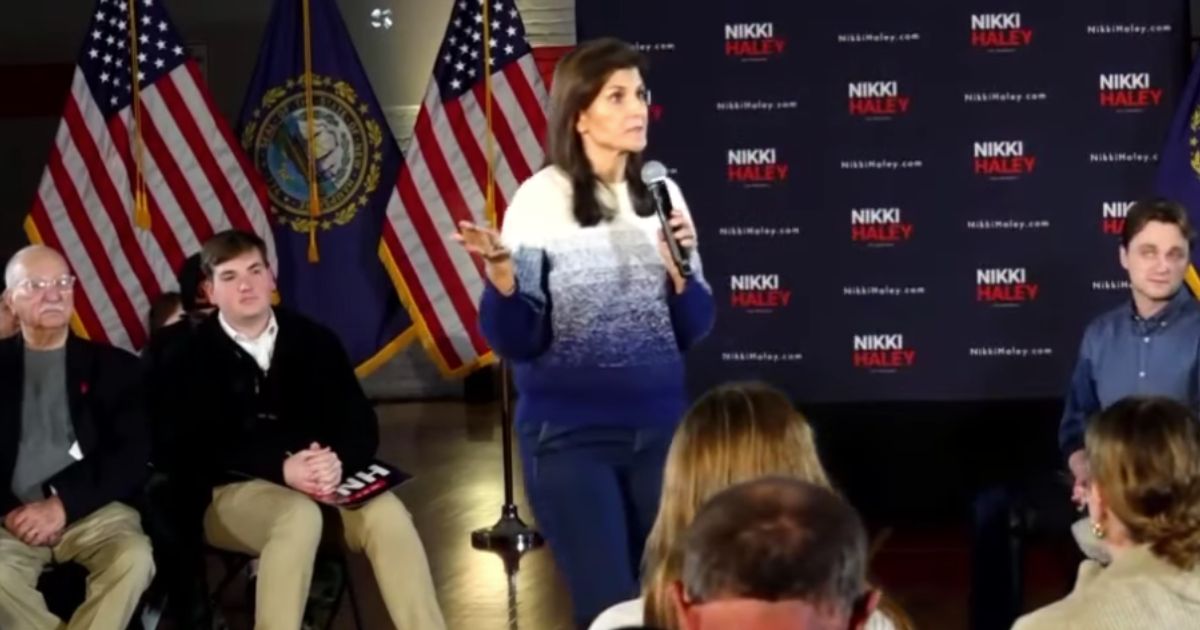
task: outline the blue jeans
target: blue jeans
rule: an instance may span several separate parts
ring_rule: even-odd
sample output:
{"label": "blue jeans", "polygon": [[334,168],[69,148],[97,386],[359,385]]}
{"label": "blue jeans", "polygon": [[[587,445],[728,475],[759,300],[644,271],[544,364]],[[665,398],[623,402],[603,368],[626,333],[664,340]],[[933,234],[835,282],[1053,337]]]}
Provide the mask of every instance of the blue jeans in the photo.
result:
{"label": "blue jeans", "polygon": [[584,630],[597,615],[611,605],[637,596],[639,589],[639,569],[644,545],[657,513],[665,458],[674,430],[674,424],[645,429],[616,427],[565,427],[550,423],[517,426],[526,488],[539,528],[545,537],[559,569],[565,577],[572,601],[576,626]]}

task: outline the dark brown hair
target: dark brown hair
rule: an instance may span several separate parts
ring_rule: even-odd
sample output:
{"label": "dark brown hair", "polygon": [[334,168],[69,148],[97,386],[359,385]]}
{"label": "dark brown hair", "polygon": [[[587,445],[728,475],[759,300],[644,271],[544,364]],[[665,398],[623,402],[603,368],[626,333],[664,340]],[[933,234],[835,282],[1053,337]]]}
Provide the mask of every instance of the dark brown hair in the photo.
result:
{"label": "dark brown hair", "polygon": [[149,326],[152,333],[160,329],[165,325],[168,318],[178,309],[183,308],[180,293],[176,292],[164,292],[152,301],[149,316]]}
{"label": "dark brown hair", "polygon": [[215,234],[204,243],[201,252],[201,267],[204,278],[212,278],[214,268],[219,265],[251,251],[257,250],[265,263],[269,265],[265,241],[253,233],[234,229],[230,229]]}
{"label": "dark brown hair", "polygon": [[[583,42],[562,58],[555,69],[550,96],[549,126],[547,144],[547,162],[563,171],[572,184],[573,213],[580,226],[594,226],[611,217],[613,209],[603,207],[596,196],[596,177],[576,128],[580,114],[592,104],[613,72],[624,69],[637,69],[644,77],[647,65],[644,55],[625,42],[610,37]],[[626,180],[634,210],[646,216],[652,212],[649,191],[640,178],[642,159],[640,153],[630,153],[626,165]]]}
{"label": "dark brown hair", "polygon": [[1155,198],[1136,202],[1127,213],[1121,237],[1122,246],[1127,248],[1132,240],[1151,222],[1158,222],[1175,225],[1179,228],[1185,239],[1190,243],[1195,235],[1186,208],[1178,202],[1162,198]]}
{"label": "dark brown hair", "polygon": [[187,258],[181,266],[177,276],[182,306],[185,312],[191,313],[200,308],[209,306],[203,291],[203,282],[205,278],[202,268],[202,255],[198,252]]}
{"label": "dark brown hair", "polygon": [[716,495],[700,509],[683,542],[683,565],[681,579],[689,599],[695,603],[724,599],[745,598],[766,601],[802,600],[818,605],[833,605],[847,611],[855,610],[869,590],[865,577],[867,558],[867,534],[856,510],[826,487],[789,477],[767,477],[735,485]]}

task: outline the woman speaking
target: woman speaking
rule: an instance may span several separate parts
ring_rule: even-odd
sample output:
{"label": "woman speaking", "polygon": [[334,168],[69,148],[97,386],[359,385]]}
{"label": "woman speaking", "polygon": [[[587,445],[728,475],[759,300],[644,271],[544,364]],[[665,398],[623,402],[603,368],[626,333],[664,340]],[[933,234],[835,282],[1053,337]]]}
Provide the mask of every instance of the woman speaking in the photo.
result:
{"label": "woman speaking", "polygon": [[548,133],[548,165],[521,184],[508,207],[501,233],[465,222],[454,238],[485,261],[487,281],[480,309],[483,333],[497,354],[512,362],[518,397],[515,419],[528,497],[570,591],[577,626],[584,629],[602,609],[638,593],[637,566],[658,505],[664,459],[675,427],[686,406],[683,352],[708,333],[715,315],[712,294],[701,273],[694,229],[678,187],[668,180],[671,235],[684,250],[692,272],[684,275],[675,263],[655,212],[652,192],[640,177],[648,121],[643,56],[629,45],[611,38],[582,43],[560,61],[553,78]]}

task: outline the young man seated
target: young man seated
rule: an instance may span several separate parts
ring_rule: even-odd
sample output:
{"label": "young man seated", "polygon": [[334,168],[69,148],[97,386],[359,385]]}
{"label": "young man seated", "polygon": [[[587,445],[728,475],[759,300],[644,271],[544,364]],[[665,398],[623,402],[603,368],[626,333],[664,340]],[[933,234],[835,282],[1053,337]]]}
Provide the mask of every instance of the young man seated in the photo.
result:
{"label": "young man seated", "polygon": [[[302,316],[270,305],[275,283],[263,240],[252,234],[232,230],[219,233],[205,243],[202,253],[206,292],[217,313],[199,323],[180,350],[172,353],[168,364],[154,366],[169,376],[170,384],[156,390],[155,423],[175,423],[168,470],[184,493],[200,493],[188,502],[193,532],[215,547],[258,556],[256,629],[300,628],[322,527],[321,503],[331,505],[343,475],[370,465],[378,444],[377,418],[338,339],[328,329]],[[408,630],[445,628],[422,544],[408,512],[394,493],[384,493],[356,509],[338,509],[349,549],[367,554],[394,626]]]}
{"label": "young man seated", "polygon": [[150,542],[142,531],[138,512],[121,501],[135,497],[145,477],[149,443],[137,358],[124,351],[70,335],[75,279],[62,255],[48,247],[32,246],[19,251],[6,265],[4,301],[18,320],[20,334],[0,342],[0,557],[0,629],[55,630],[65,625],[50,611],[36,587],[43,568],[50,563],[76,562],[88,570],[86,598],[65,627],[72,629],[120,630],[126,627],[154,573]]}

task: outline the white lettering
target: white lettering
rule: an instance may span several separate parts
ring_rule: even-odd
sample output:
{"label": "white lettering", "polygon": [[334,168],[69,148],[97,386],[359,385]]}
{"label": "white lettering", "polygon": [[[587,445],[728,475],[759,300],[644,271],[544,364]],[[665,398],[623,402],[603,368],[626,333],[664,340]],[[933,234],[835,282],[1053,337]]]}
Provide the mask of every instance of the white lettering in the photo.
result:
{"label": "white lettering", "polygon": [[904,346],[902,334],[883,334],[881,335],[855,335],[853,338],[853,349],[857,351],[868,350],[866,351],[883,350],[902,350]]}
{"label": "white lettering", "polygon": [[751,291],[778,290],[780,286],[780,278],[776,273],[771,275],[739,275],[731,276],[731,289],[735,291]]}
{"label": "white lettering", "polygon": [[725,24],[725,39],[730,40],[765,39],[773,37],[773,22],[762,22],[758,23],[747,23]]}
{"label": "white lettering", "polygon": [[1026,268],[994,268],[992,269],[977,269],[977,284],[982,285],[1015,284],[1025,284],[1027,276]]}
{"label": "white lettering", "polygon": [[974,143],[974,157],[1011,157],[1024,156],[1023,141],[990,141],[986,142],[978,142]]}
{"label": "white lettering", "polygon": [[973,14],[971,17],[971,26],[972,30],[988,30],[1017,29],[1021,27],[1021,17],[1020,13],[1005,13],[1001,14]]}

